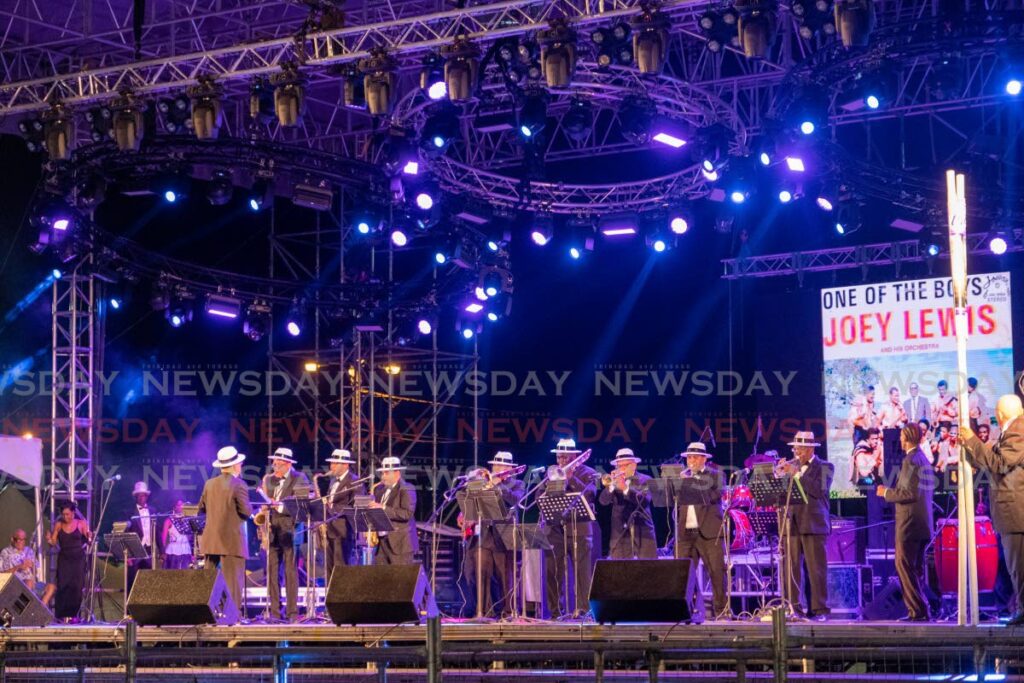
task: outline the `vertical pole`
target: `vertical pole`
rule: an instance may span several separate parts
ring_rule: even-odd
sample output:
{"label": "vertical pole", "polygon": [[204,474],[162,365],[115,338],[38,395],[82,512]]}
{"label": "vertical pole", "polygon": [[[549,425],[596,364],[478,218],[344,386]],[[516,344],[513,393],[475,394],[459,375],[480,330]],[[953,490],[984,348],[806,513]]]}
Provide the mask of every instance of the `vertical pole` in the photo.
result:
{"label": "vertical pole", "polygon": [[660,665],[660,659],[658,655],[653,649],[647,652],[648,672],[648,677],[649,683],[657,683],[658,679],[658,673]]}
{"label": "vertical pole", "polygon": [[427,683],[440,683],[442,679],[442,672],[441,649],[442,645],[441,632],[441,621],[440,616],[434,616],[427,619],[427,637],[426,641],[427,655]]}
{"label": "vertical pole", "polygon": [[273,683],[287,683],[287,663],[284,657],[281,653],[276,653],[273,658],[273,674],[272,672]]}
{"label": "vertical pole", "polygon": [[136,657],[137,639],[137,623],[130,619],[125,622],[124,638],[125,679],[126,683],[135,683],[137,663]]}
{"label": "vertical pole", "polygon": [[788,680],[787,661],[786,607],[781,606],[772,609],[772,626],[773,636],[772,640],[774,665],[774,683],[784,683]]}
{"label": "vertical pole", "polygon": [[605,657],[602,649],[596,649],[594,653],[594,679],[595,683],[603,683],[604,679]]}
{"label": "vertical pole", "polygon": [[[957,353],[957,381],[958,411],[961,428],[969,427],[969,401],[967,387],[967,247],[966,243],[967,213],[964,175],[949,169],[946,174],[949,221],[950,257],[954,302],[954,313]],[[973,471],[962,455],[962,447],[958,471],[958,511],[959,533],[958,554],[958,625],[975,625],[980,621],[977,581],[977,565],[974,510]]]}

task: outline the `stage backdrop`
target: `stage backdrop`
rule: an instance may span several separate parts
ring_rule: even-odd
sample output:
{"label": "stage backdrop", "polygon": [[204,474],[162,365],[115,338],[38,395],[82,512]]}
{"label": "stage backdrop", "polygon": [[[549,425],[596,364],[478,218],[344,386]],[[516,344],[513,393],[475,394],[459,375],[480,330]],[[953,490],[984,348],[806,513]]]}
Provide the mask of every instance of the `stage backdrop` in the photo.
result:
{"label": "stage backdrop", "polygon": [[[899,390],[901,404],[910,398],[910,385],[917,382],[919,393],[934,407],[938,398],[937,383],[944,378],[949,384],[948,396],[957,394],[955,335],[951,278],[924,279],[822,289],[821,296],[823,359],[823,387],[828,428],[827,457],[836,467],[834,489],[851,492],[852,427],[849,420],[853,402],[863,396],[866,385],[875,386],[875,411],[890,401],[889,390],[894,387]],[[978,379],[978,393],[984,406],[982,420],[989,422],[997,396],[1013,390],[1012,318],[1009,272],[970,276],[968,291],[969,310],[968,375]]]}

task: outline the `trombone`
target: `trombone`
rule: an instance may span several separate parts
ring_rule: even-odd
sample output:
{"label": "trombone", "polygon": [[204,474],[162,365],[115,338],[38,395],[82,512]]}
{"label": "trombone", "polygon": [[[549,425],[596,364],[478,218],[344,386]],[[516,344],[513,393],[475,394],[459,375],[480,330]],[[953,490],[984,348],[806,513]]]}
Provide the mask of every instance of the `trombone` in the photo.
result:
{"label": "trombone", "polygon": [[575,458],[564,466],[554,465],[549,466],[546,473],[546,478],[551,481],[562,481],[567,479],[571,475],[575,468],[587,461],[592,453],[592,449],[588,449]]}

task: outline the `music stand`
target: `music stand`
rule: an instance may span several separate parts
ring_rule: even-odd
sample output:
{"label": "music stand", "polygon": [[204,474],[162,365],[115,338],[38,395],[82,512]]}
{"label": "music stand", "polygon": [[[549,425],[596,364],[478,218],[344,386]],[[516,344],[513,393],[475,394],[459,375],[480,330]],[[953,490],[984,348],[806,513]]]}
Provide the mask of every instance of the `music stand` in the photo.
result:
{"label": "music stand", "polygon": [[476,557],[476,619],[484,619],[483,606],[483,595],[491,588],[482,586],[482,558],[483,524],[506,520],[508,516],[508,508],[502,500],[499,491],[492,488],[484,488],[485,484],[481,481],[473,481],[467,489],[459,492],[456,497],[465,524],[471,524],[475,526],[477,539]]}
{"label": "music stand", "polygon": [[315,538],[317,530],[325,523],[316,520],[326,520],[328,515],[326,503],[324,498],[309,498],[312,488],[303,484],[297,484],[294,489],[296,495],[282,500],[287,511],[293,518],[296,525],[303,524],[306,544],[306,616],[303,621],[315,619],[317,605],[316,594],[316,567]]}
{"label": "music stand", "polygon": [[779,534],[779,528],[777,512],[774,510],[753,510],[746,513],[755,537],[770,538],[777,538]]}
{"label": "music stand", "polygon": [[104,539],[112,555],[120,555],[124,561],[124,583],[123,618],[128,619],[128,563],[130,559],[146,559],[149,555],[145,550],[138,534],[134,532],[112,532],[105,535]]}
{"label": "music stand", "polygon": [[[537,500],[541,516],[545,523],[551,526],[563,526],[567,520],[572,525],[572,564],[577,575],[581,569],[575,565],[578,554],[578,535],[577,522],[589,523],[595,521],[596,517],[593,508],[582,492],[566,492],[550,486]],[[564,563],[565,573],[564,579],[565,583],[566,608],[569,612],[570,579],[567,540],[563,532],[563,548],[566,558]],[[577,608],[581,597],[573,591]],[[555,483],[561,483],[564,487],[565,481]]]}
{"label": "music stand", "polygon": [[[362,534],[373,532],[380,533],[393,531],[394,527],[388,518],[384,509],[368,507],[374,501],[373,496],[355,496],[354,507],[344,509],[342,513],[350,522],[353,533]],[[368,542],[364,550],[363,565],[371,564],[371,551]]]}
{"label": "music stand", "polygon": [[788,513],[791,506],[807,504],[807,497],[799,477],[790,475],[775,477],[774,464],[764,463],[755,466],[753,473],[748,483],[756,505],[760,507],[775,507],[776,523],[780,546],[778,572],[778,586],[779,594],[788,605],[789,609],[793,609],[794,602],[787,597],[788,582],[784,585],[785,574],[783,562],[792,562],[788,556],[791,531]]}

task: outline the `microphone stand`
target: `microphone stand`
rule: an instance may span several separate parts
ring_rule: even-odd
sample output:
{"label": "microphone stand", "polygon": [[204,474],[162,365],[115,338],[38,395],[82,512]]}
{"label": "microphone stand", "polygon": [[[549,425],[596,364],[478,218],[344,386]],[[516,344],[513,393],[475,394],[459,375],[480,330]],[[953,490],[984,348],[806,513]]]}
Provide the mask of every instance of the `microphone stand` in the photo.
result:
{"label": "microphone stand", "polygon": [[[111,498],[113,489],[117,479],[113,479],[103,482],[111,484],[106,489],[105,496],[101,485],[101,503],[99,515],[93,536],[93,540],[90,563],[91,567],[90,574],[90,597],[88,611],[89,622],[93,622],[97,621],[95,617],[95,597],[98,586],[97,583],[96,569],[98,554],[98,533]],[[127,563],[125,563],[124,570],[127,576]],[[127,604],[127,593],[125,593],[124,600]]]}

